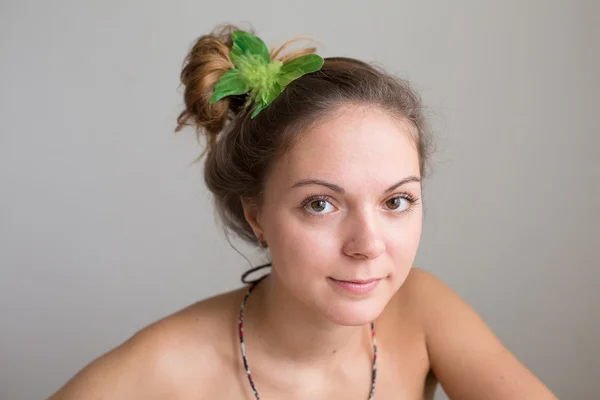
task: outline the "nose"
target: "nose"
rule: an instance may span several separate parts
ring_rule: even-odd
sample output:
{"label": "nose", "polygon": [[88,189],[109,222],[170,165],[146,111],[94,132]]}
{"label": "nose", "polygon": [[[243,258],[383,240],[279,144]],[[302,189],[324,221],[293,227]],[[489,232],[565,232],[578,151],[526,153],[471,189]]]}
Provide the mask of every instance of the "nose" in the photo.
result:
{"label": "nose", "polygon": [[376,214],[365,212],[355,216],[349,221],[350,223],[346,226],[348,234],[344,243],[343,250],[345,254],[357,259],[375,259],[384,253],[386,249],[385,241],[380,230],[377,226]]}

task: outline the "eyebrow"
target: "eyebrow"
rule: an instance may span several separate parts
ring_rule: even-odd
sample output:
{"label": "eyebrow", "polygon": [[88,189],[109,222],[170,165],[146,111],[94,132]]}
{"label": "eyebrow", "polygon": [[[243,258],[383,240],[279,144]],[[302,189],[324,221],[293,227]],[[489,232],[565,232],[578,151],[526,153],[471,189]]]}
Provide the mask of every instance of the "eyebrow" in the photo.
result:
{"label": "eyebrow", "polygon": [[[317,179],[304,179],[295,183],[291,188],[296,188],[306,186],[314,185],[318,185],[326,187],[338,193],[343,194],[347,191],[338,185],[332,183]],[[401,186],[411,182],[421,182],[420,178],[416,176],[411,176],[406,178],[405,178],[393,185],[386,189],[384,193],[390,192]]]}

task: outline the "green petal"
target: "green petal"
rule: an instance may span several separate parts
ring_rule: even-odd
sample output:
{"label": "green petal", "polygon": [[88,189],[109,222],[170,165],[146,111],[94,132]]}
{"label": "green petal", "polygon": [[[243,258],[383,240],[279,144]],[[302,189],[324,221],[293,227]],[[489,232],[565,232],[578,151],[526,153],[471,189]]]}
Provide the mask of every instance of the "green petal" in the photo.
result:
{"label": "green petal", "polygon": [[257,104],[251,116],[251,120],[252,119],[268,106],[268,105],[261,103]]}
{"label": "green petal", "polygon": [[280,95],[284,88],[284,87],[280,86],[279,84],[275,83],[272,89],[268,91],[263,91],[258,94],[255,99],[256,107],[254,111],[250,117],[253,118],[260,112],[266,108]]}
{"label": "green petal", "polygon": [[[267,64],[271,61],[269,51],[263,40],[256,36],[244,31],[239,30],[232,33],[233,45],[230,54],[230,59],[235,66],[239,68],[240,58],[241,58],[250,54],[258,57],[259,60],[265,64]],[[251,59],[254,57],[248,57]]]}
{"label": "green petal", "polygon": [[282,92],[284,87],[280,85],[277,83],[275,83],[272,89],[267,92],[266,95],[266,105],[270,105],[281,93]]}
{"label": "green petal", "polygon": [[286,63],[282,66],[278,76],[278,82],[281,86],[285,86],[294,80],[308,73],[314,72],[320,69],[324,65],[324,60],[321,56],[314,54],[308,54],[293,59]]}
{"label": "green petal", "polygon": [[214,92],[209,101],[210,104],[213,104],[225,97],[233,95],[238,95],[247,93],[250,90],[247,83],[242,77],[241,72],[237,69],[231,69],[222,76],[216,84]]}

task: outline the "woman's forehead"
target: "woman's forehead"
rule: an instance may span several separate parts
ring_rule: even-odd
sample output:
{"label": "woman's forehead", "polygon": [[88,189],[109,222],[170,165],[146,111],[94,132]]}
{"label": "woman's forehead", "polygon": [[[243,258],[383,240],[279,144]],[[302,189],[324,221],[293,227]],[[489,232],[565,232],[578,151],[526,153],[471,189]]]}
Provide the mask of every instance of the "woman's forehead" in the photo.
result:
{"label": "woman's forehead", "polygon": [[311,178],[315,175],[334,177],[361,177],[361,179],[370,179],[391,174],[394,179],[402,175],[419,175],[419,157],[411,125],[407,122],[400,121],[376,109],[364,107],[352,107],[341,111],[334,116],[323,121],[307,132],[302,134],[302,138],[283,155],[274,171],[286,172],[279,175],[288,179],[304,179]]}

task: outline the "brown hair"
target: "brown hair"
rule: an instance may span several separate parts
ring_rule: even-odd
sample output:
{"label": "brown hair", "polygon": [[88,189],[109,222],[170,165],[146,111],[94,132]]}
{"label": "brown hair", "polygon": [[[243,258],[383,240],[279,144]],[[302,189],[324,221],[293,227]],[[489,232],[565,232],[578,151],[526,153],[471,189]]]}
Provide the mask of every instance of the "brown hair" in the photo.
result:
{"label": "brown hair", "polygon": [[[244,216],[241,198],[260,201],[263,185],[270,169],[279,156],[293,145],[299,134],[312,124],[347,104],[363,104],[378,107],[396,118],[409,121],[413,127],[414,141],[419,155],[421,176],[425,176],[425,167],[430,151],[430,136],[426,130],[420,97],[405,80],[394,77],[382,70],[359,60],[340,57],[326,58],[321,70],[305,75],[289,84],[273,103],[254,118],[250,118],[252,107],[244,107],[246,95],[227,97],[215,104],[208,104],[214,88],[220,76],[233,67],[229,57],[229,51],[232,45],[231,34],[237,27],[229,25],[217,27],[212,33],[199,37],[185,59],[180,81],[185,87],[184,96],[185,108],[178,117],[177,132],[187,125],[195,125],[197,134],[206,136],[208,154],[205,162],[204,175],[207,186],[214,195],[217,208],[226,227],[251,243],[258,243],[254,233]],[[304,49],[282,57],[278,57],[290,41],[271,53],[272,57],[284,61],[306,53],[314,52],[314,48]]]}

